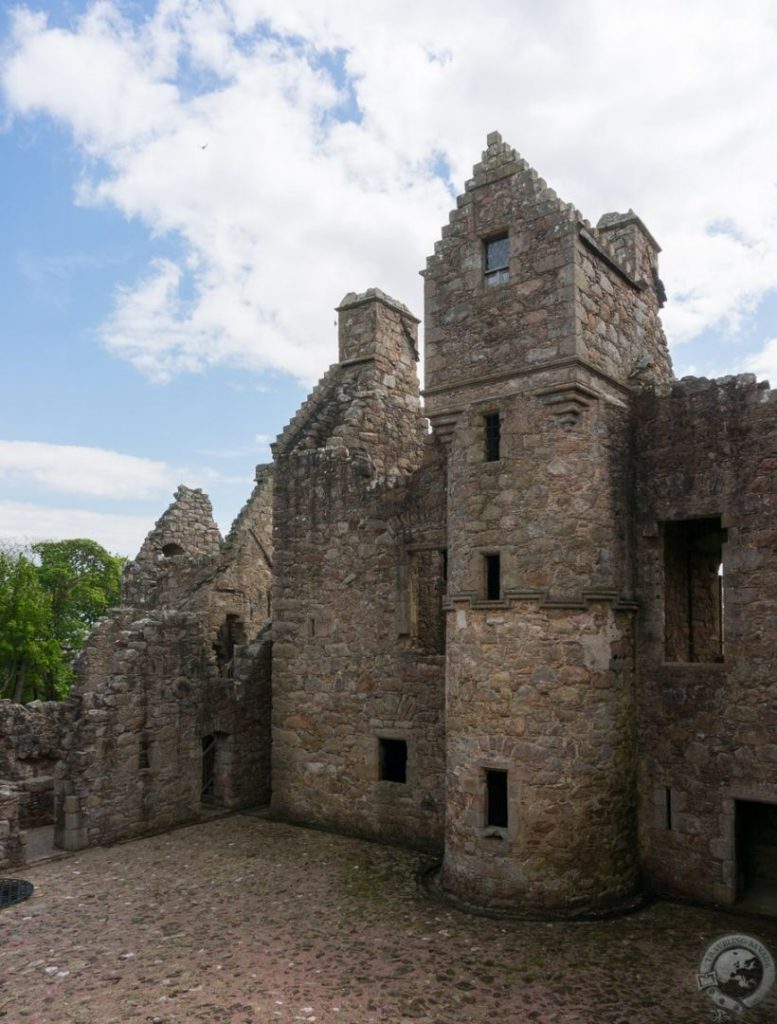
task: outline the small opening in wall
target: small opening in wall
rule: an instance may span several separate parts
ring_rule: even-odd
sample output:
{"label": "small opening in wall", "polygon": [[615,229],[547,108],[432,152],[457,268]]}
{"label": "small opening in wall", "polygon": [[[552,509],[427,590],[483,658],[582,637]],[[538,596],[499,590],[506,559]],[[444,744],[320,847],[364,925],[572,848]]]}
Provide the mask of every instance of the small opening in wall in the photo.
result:
{"label": "small opening in wall", "polygon": [[491,462],[500,461],[501,420],[499,412],[486,414],[483,418],[484,428],[484,449],[485,461]]}
{"label": "small opening in wall", "polygon": [[505,232],[484,241],[484,276],[486,285],[491,286],[506,282],[509,278],[509,234]]}
{"label": "small opening in wall", "polygon": [[311,616],[308,619],[308,636],[312,638],[316,637],[316,621],[315,617]]}
{"label": "small opening in wall", "polygon": [[399,739],[379,738],[379,747],[380,780],[402,783],[406,783],[407,747],[407,741]]}
{"label": "small opening in wall", "polygon": [[202,751],[202,770],[201,801],[206,802],[213,802],[215,795],[215,784],[217,740],[214,735],[203,736],[201,741]]}
{"label": "small opening in wall", "polygon": [[150,738],[148,732],[141,730],[138,735],[139,742],[138,761],[139,770],[146,770],[150,768]]}
{"label": "small opening in wall", "polygon": [[184,550],[182,546],[176,543],[166,543],[162,548],[162,553],[165,558],[173,558],[184,554]]}
{"label": "small opening in wall", "polygon": [[665,787],[665,825],[667,830],[672,830],[673,826],[672,819],[672,791],[670,787]]}
{"label": "small opening in wall", "polygon": [[486,770],[486,790],[487,802],[486,825],[490,826],[506,828],[508,824],[508,799],[507,770]]}
{"label": "small opening in wall", "polygon": [[501,574],[500,555],[497,553],[488,553],[483,556],[484,564],[484,572],[485,594],[487,600],[499,600],[501,596]]}

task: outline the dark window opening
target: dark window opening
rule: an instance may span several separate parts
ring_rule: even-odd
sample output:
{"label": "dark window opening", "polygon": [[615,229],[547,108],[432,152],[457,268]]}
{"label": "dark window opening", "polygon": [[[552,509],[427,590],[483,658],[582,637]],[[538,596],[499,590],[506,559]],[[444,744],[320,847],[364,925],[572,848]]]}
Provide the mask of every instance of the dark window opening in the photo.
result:
{"label": "dark window opening", "polygon": [[442,571],[443,581],[447,586],[448,576],[448,552],[446,548],[441,551],[442,561]]}
{"label": "dark window opening", "polygon": [[501,596],[501,578],[500,555],[496,553],[484,555],[485,594],[487,600],[499,600]]}
{"label": "dark window opening", "polygon": [[406,740],[379,738],[379,752],[380,780],[402,783],[406,783],[407,747]]}
{"label": "dark window opening", "polygon": [[672,830],[673,825],[672,820],[672,791],[670,787],[665,787],[665,824],[667,830]]}
{"label": "dark window opening", "polygon": [[233,663],[235,647],[246,642],[245,628],[238,615],[232,614],[227,614],[224,621],[218,632],[216,640],[213,647],[220,676],[231,677],[233,673]]}
{"label": "dark window opening", "polygon": [[213,802],[215,797],[216,754],[217,748],[217,738],[213,735],[208,735],[202,738],[202,772],[201,801],[206,802]]}
{"label": "dark window opening", "polygon": [[772,913],[770,901],[777,884],[777,805],[751,801],[735,801],[736,862],[738,895],[746,894],[757,901],[760,892],[765,898],[765,909]]}
{"label": "dark window opening", "polygon": [[150,768],[150,739],[149,734],[145,731],[141,731],[138,735],[139,741],[138,764],[139,770],[146,770]]}
{"label": "dark window opening", "polygon": [[487,826],[506,828],[508,824],[508,797],[507,772],[503,770],[486,770],[486,777],[487,804],[486,813],[486,822]]}
{"label": "dark window opening", "polygon": [[726,540],[726,530],[721,527],[720,517],[670,522],[664,523],[665,621],[665,660],[673,662],[714,662],[723,660],[723,545]]}
{"label": "dark window opening", "polygon": [[505,233],[484,241],[484,263],[485,283],[490,286],[502,283],[509,279],[509,235]]}
{"label": "dark window opening", "polygon": [[184,549],[178,543],[167,543],[162,548],[162,553],[165,558],[172,558],[184,554]]}
{"label": "dark window opening", "polygon": [[489,462],[498,461],[500,457],[501,422],[499,413],[492,413],[484,416],[485,461]]}

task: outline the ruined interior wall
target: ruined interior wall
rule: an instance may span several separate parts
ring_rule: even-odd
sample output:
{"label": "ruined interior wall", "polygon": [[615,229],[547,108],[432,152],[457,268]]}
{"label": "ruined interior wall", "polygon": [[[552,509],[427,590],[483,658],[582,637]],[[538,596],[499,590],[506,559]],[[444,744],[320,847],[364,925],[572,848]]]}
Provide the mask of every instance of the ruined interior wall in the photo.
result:
{"label": "ruined interior wall", "polygon": [[[57,765],[62,754],[66,725],[72,710],[71,702],[34,702],[24,705],[0,700],[0,779],[16,783],[17,798],[13,804],[18,818],[17,825],[21,831],[54,823],[54,790]],[[4,820],[0,813],[0,830]]]}
{"label": "ruined interior wall", "polygon": [[[746,376],[715,381],[688,379],[638,399],[634,410],[638,576],[641,600],[640,659],[640,827],[645,871],[656,889],[706,901],[732,903],[737,891],[733,801],[740,799],[777,803],[774,769],[777,716],[773,696],[777,610],[777,502],[775,394]],[[728,534],[723,550],[724,661],[666,662],[664,521],[718,516]],[[667,788],[671,793],[671,829],[667,819]]]}
{"label": "ruined interior wall", "polygon": [[[133,609],[116,609],[102,622],[99,637],[93,637],[78,668],[86,684],[73,689],[76,708],[66,745],[67,753],[59,787],[57,844],[71,850],[197,819],[202,813],[203,737],[218,734],[220,744],[218,805],[228,808],[267,801],[269,793],[269,665],[263,644],[240,651],[234,677],[219,677],[213,653],[197,615],[163,610],[138,619]],[[100,671],[96,684],[91,672]]]}
{"label": "ruined interior wall", "polygon": [[20,790],[18,784],[0,779],[0,869],[24,864],[26,859],[25,854],[24,834],[19,822],[20,812],[19,802]]}

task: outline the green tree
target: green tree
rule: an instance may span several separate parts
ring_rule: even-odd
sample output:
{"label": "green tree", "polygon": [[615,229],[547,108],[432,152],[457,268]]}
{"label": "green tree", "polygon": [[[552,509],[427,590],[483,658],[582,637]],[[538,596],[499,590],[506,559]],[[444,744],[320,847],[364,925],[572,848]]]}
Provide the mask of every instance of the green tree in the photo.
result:
{"label": "green tree", "polygon": [[0,697],[22,702],[40,698],[49,700],[67,697],[73,676],[73,661],[95,621],[120,600],[120,582],[124,559],[110,554],[96,542],[86,539],[40,542],[33,545],[27,554],[18,550],[0,550]]}
{"label": "green tree", "polygon": [[67,678],[67,664],[59,644],[54,637],[50,595],[42,587],[36,567],[25,555],[19,552],[0,550],[0,697],[22,702],[42,697],[64,695],[61,689]]}
{"label": "green tree", "polygon": [[37,560],[38,577],[43,588],[50,595],[54,635],[61,645],[66,655],[74,656],[81,647],[92,626],[111,607],[119,603],[121,576],[125,559],[110,554],[95,541],[80,538],[71,540],[37,542],[30,548]]}

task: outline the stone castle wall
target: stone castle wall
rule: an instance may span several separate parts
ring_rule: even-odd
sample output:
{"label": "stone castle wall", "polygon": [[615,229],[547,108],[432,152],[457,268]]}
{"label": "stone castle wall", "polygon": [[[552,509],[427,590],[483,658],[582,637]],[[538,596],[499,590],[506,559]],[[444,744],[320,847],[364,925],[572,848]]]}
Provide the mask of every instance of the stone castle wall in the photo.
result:
{"label": "stone castle wall", "polygon": [[[774,682],[777,581],[774,558],[777,547],[777,430],[775,392],[745,376],[712,381],[685,379],[655,393],[642,394],[635,407],[639,588],[644,600],[640,634],[640,789],[643,859],[650,883],[659,890],[707,901],[733,903],[737,891],[736,800],[777,804]],[[698,660],[680,660],[665,648],[665,638],[682,611],[667,608],[667,532],[673,522],[718,518],[723,530],[723,649],[717,659],[702,647]]]}
{"label": "stone castle wall", "polygon": [[[421,552],[444,550],[444,486],[439,451],[428,441],[425,461],[415,362],[415,318],[381,293],[347,296],[341,306],[340,365],[335,375],[338,402],[328,417],[309,407],[307,424],[295,423],[295,434],[283,433],[276,451],[273,695],[273,808],[284,816],[435,847],[441,843],[443,811],[443,655],[425,635],[424,617],[413,613],[424,600],[418,572]],[[406,781],[381,780],[381,739],[407,742]]]}

